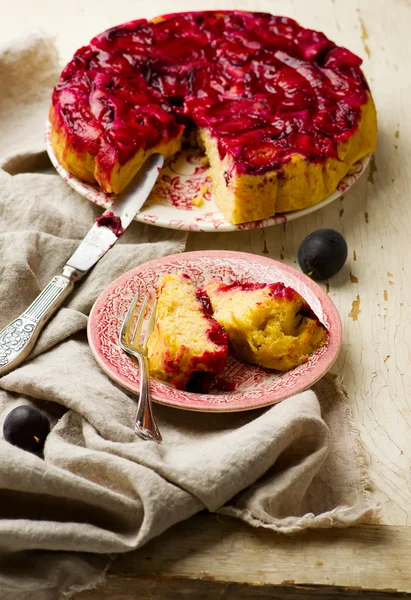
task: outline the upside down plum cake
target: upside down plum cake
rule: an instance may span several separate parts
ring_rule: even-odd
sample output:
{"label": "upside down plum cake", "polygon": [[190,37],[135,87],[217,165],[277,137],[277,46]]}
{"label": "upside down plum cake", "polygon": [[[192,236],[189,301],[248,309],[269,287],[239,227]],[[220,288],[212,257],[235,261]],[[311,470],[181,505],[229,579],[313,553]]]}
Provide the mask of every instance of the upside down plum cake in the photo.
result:
{"label": "upside down plum cake", "polygon": [[160,152],[167,158],[178,152],[184,139],[196,137],[208,156],[214,199],[227,220],[235,224],[269,217],[276,213],[296,210],[316,204],[332,193],[353,164],[375,149],[377,126],[375,108],[369,88],[360,67],[362,60],[344,47],[339,47],[320,32],[304,28],[292,19],[263,13],[236,11],[205,11],[165,15],[151,20],[137,20],[110,29],[95,37],[88,46],[80,48],[64,70],[53,93],[49,119],[52,125],[51,142],[58,159],[68,171],[83,180],[98,184],[106,192],[118,194],[124,190],[150,154]]}

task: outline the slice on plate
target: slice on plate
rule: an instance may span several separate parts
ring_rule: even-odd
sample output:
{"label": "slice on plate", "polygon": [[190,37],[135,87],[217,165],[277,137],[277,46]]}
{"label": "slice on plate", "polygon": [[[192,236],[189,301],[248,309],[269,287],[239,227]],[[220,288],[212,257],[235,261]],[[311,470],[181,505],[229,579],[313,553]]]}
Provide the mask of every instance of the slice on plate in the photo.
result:
{"label": "slice on plate", "polygon": [[228,335],[221,326],[210,315],[207,303],[208,298],[203,298],[188,276],[180,274],[165,274],[159,286],[157,312],[155,326],[148,343],[148,356],[151,375],[159,379],[170,382],[178,388],[190,391],[207,392],[214,377],[222,372],[226,364],[228,356]]}
{"label": "slice on plate", "polygon": [[288,370],[307,361],[309,356],[326,342],[327,332],[303,298],[292,287],[286,287],[283,283],[263,284],[238,281],[228,285],[218,280],[213,280],[205,284],[205,291],[210,299],[214,318],[229,334],[232,353],[238,360],[277,370]]}

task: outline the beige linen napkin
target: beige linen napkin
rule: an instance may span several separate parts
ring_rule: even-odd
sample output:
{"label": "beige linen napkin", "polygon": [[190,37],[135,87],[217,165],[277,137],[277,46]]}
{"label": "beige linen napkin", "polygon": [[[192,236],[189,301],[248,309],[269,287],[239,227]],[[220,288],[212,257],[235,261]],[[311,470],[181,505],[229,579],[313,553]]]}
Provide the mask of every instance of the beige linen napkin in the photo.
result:
{"label": "beige linen napkin", "polygon": [[[94,268],[66,304],[46,327],[30,360],[0,380],[0,427],[9,411],[20,404],[33,404],[47,414],[53,426],[45,447],[44,461],[0,439],[0,583],[2,599],[49,600],[66,597],[101,581],[114,553],[132,550],[171,526],[203,509],[239,517],[254,525],[288,533],[311,527],[346,526],[371,517],[371,508],[344,396],[332,375],[325,378],[314,388],[268,409],[234,414],[198,414],[154,406],[164,440],[162,445],[139,440],[132,429],[137,399],[109,379],[95,363],[88,346],[85,331],[88,313],[96,297],[115,277],[142,262],[184,249],[185,234],[135,224]],[[0,316],[0,328],[21,312],[68,259],[100,210],[71,190],[52,168],[44,152],[43,131],[51,89],[60,71],[51,39],[35,35],[0,53]]]}

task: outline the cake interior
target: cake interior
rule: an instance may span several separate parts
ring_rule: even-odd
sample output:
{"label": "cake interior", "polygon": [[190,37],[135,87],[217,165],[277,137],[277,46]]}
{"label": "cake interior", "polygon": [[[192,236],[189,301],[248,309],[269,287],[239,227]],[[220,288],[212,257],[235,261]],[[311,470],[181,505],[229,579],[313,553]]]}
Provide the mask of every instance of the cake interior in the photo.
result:
{"label": "cake interior", "polygon": [[229,335],[231,352],[238,360],[281,371],[288,370],[305,362],[311,354],[325,343],[327,336],[327,331],[302,297],[292,288],[280,283],[267,284],[238,281],[227,285],[218,280],[213,280],[205,284],[205,290],[209,296],[215,320],[222,325]]}
{"label": "cake interior", "polygon": [[209,389],[213,377],[221,373],[226,365],[228,354],[228,336],[221,326],[211,317],[204,299],[201,295],[197,296],[197,288],[186,275],[179,273],[165,275],[159,284],[157,310],[155,326],[148,343],[148,355],[150,370],[154,377],[170,382],[178,388],[197,391]]}

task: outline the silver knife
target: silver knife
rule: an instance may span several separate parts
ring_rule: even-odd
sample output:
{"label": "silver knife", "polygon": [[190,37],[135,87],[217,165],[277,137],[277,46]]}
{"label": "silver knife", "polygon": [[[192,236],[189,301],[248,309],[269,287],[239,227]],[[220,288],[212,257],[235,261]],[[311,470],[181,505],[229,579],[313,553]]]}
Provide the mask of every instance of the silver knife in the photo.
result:
{"label": "silver knife", "polygon": [[73,290],[75,282],[79,281],[113,245],[130,224],[145,202],[157,179],[160,170],[164,162],[164,157],[160,154],[153,154],[148,159],[126,191],[117,198],[113,206],[104,212],[87,234],[71,257],[64,266],[61,275],[56,275],[22,314],[16,318],[0,332],[0,376],[4,375],[25,360],[30,353],[36,341],[41,330],[45,324]]}

